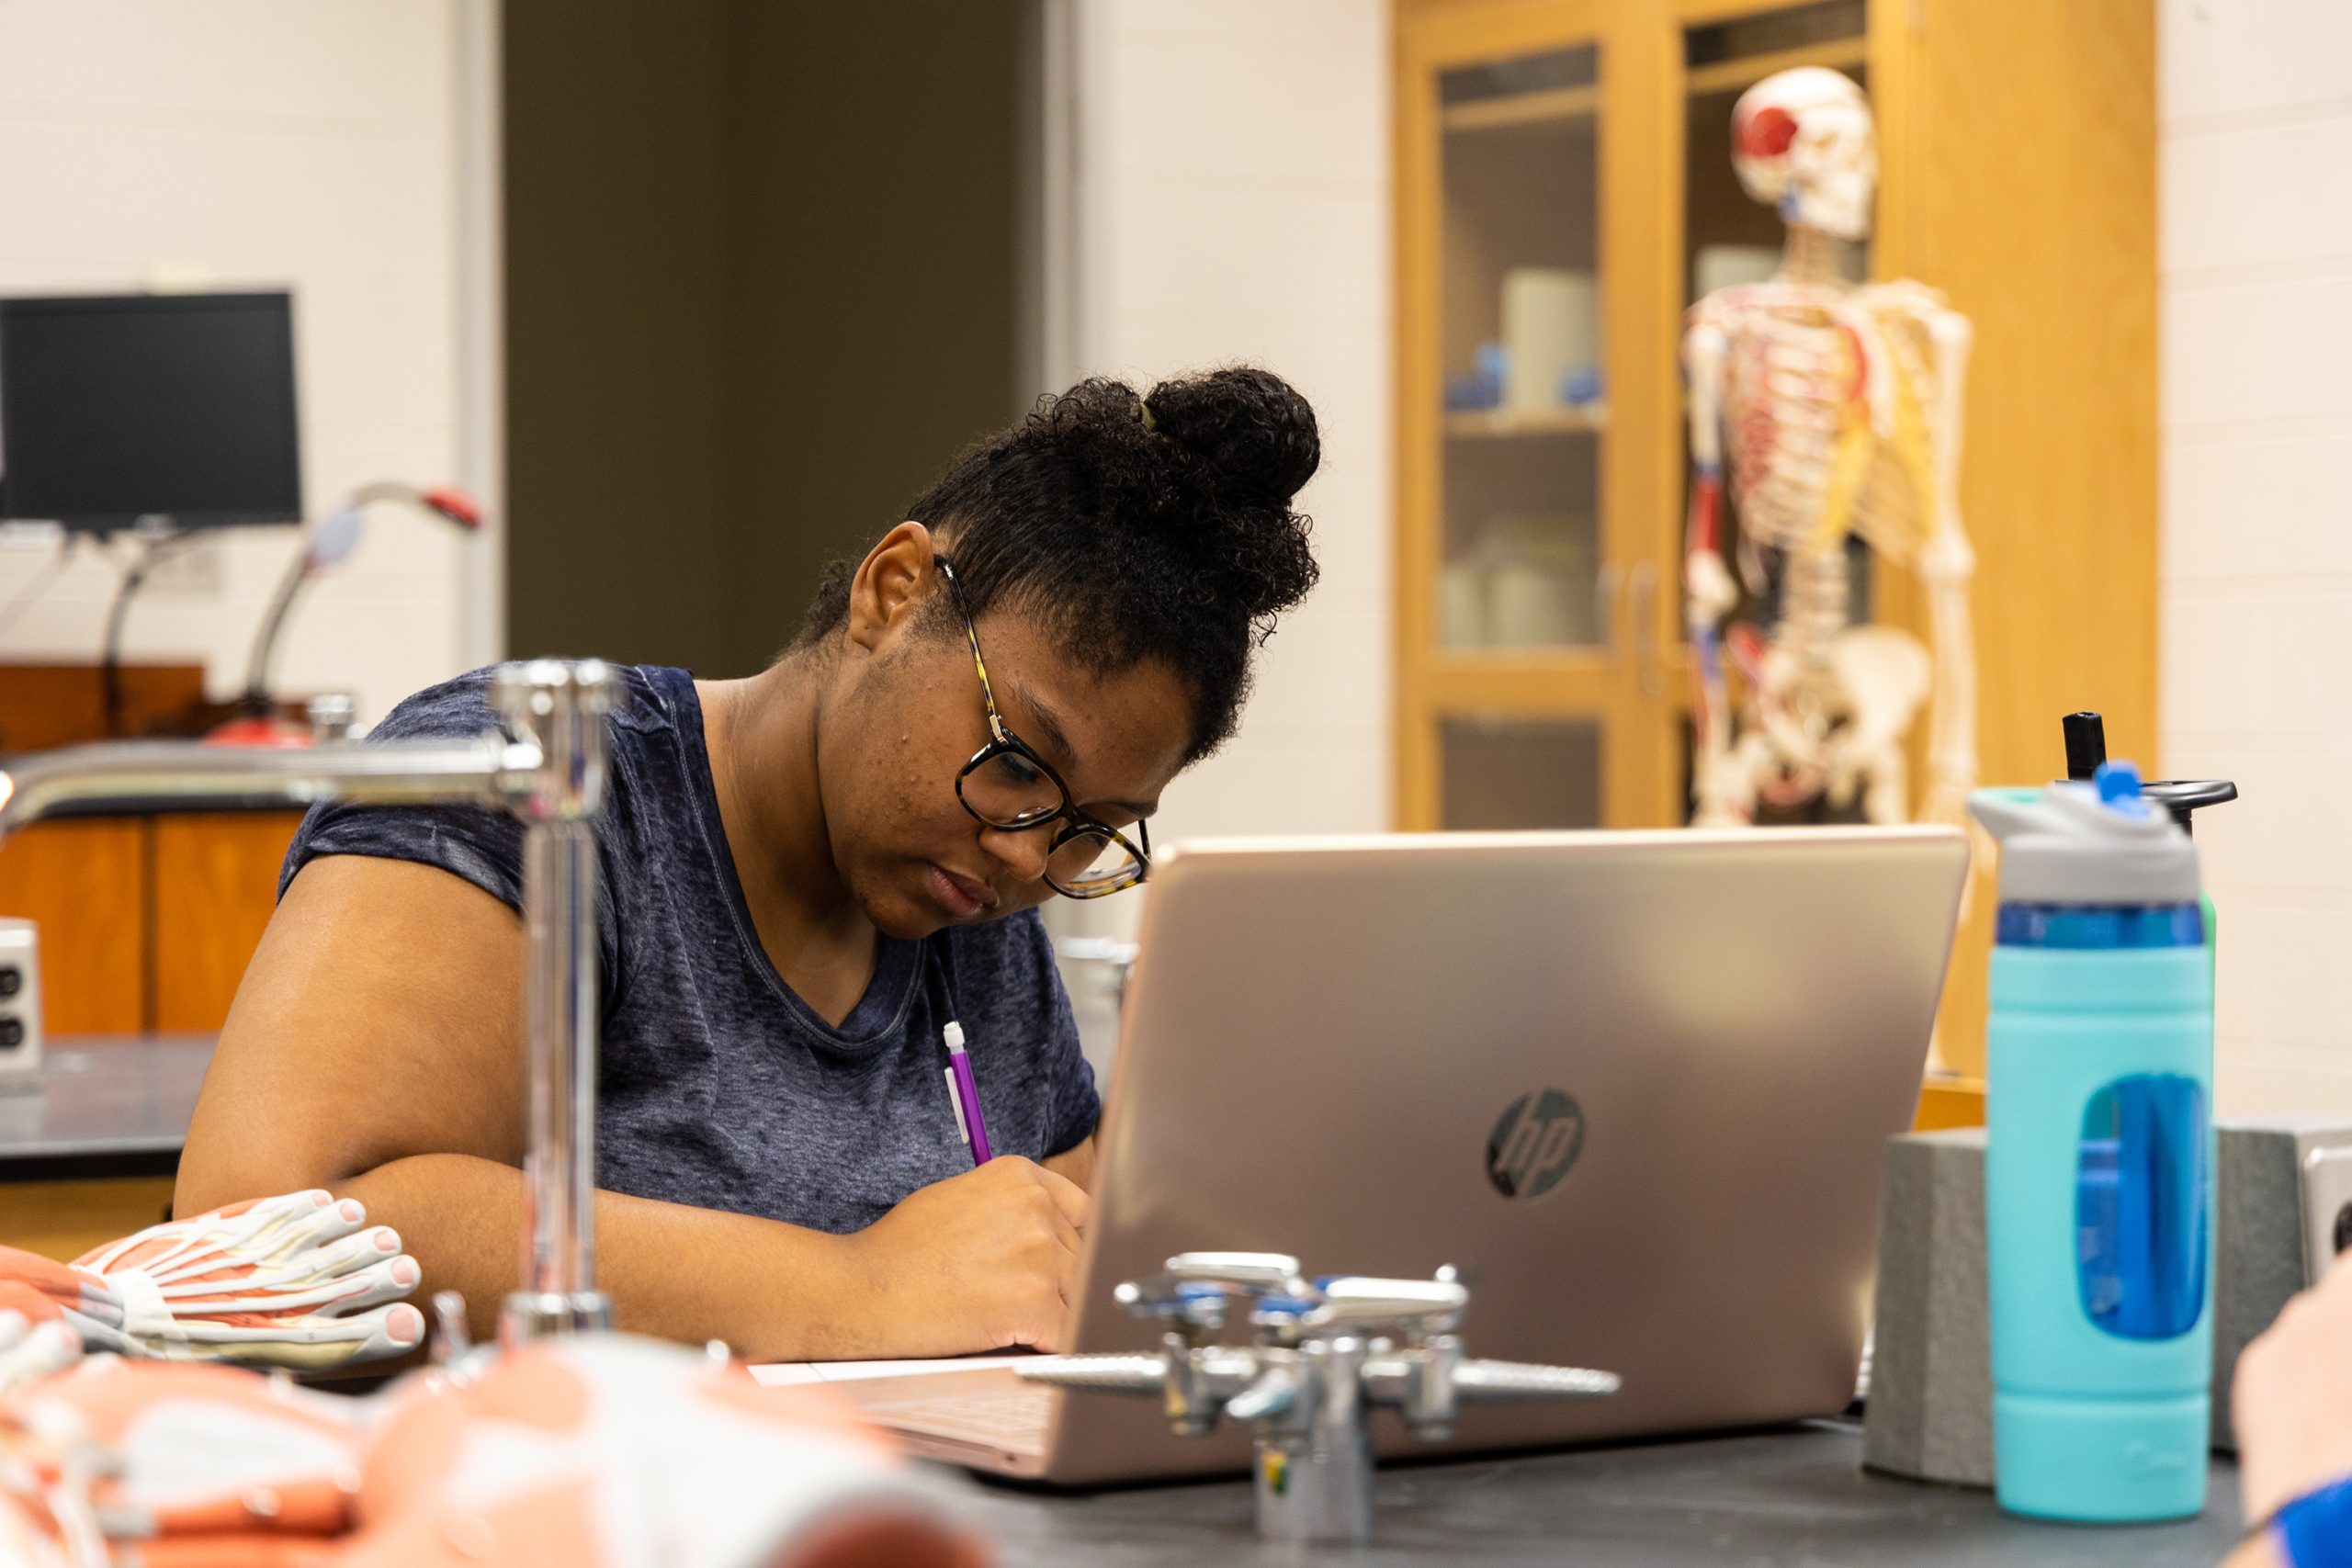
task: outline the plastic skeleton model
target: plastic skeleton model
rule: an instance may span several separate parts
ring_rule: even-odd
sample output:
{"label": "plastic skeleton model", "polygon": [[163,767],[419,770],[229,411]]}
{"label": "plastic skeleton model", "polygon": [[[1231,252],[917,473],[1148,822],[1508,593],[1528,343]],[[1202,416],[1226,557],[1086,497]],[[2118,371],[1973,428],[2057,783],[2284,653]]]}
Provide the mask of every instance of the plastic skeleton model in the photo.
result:
{"label": "plastic skeleton model", "polygon": [[[1363,1542],[1372,1534],[1372,1407],[1394,1405],[1416,1437],[1435,1440],[1449,1435],[1462,1401],[1608,1395],[1620,1380],[1603,1371],[1467,1359],[1454,1332],[1467,1303],[1468,1291],[1445,1269],[1433,1280],[1340,1278],[1311,1284],[1300,1277],[1297,1259],[1282,1255],[1207,1252],[1173,1257],[1158,1278],[1119,1285],[1115,1298],[1130,1312],[1169,1324],[1161,1353],[1050,1357],[1017,1369],[1024,1378],[1074,1389],[1158,1395],[1179,1435],[1206,1436],[1223,1416],[1257,1427],[1255,1478],[1259,1530],[1264,1539],[1303,1542]],[[1245,1348],[1213,1341],[1236,1306],[1246,1307],[1257,1340]]]}
{"label": "plastic skeleton model", "polygon": [[[1957,505],[1962,389],[1972,328],[1935,291],[1911,282],[1853,286],[1839,275],[1844,248],[1866,236],[1877,164],[1871,113],[1859,87],[1838,72],[1806,67],[1772,75],[1744,93],[1733,111],[1734,167],[1748,194],[1776,207],[1788,227],[1782,268],[1770,281],[1717,290],[1691,309],[1683,345],[1695,468],[1684,577],[1697,675],[1694,821],[1706,825],[1751,821],[1758,800],[1784,810],[1822,797],[1883,823],[1905,819],[1907,786],[1901,739],[1922,700],[1932,695],[1924,820],[1962,823],[1975,773],[1973,665],[1967,592],[1974,563]],[[1934,654],[1899,629],[1849,623],[1848,534],[1924,581],[1929,599]],[[1778,608],[1766,627],[1724,623],[1739,596],[1721,539],[1725,438],[1741,528],[1740,571],[1750,592]],[[1748,694],[1736,738],[1726,708],[1724,645],[1745,673]]]}
{"label": "plastic skeleton model", "polygon": [[424,1342],[422,1314],[403,1302],[419,1282],[419,1269],[390,1227],[368,1227],[360,1203],[312,1190],[232,1205],[189,1220],[164,1223],[95,1250],[70,1266],[0,1247],[0,1280],[26,1287],[58,1308],[58,1317],[91,1349],[171,1359],[232,1359],[312,1371],[398,1356]]}
{"label": "plastic skeleton model", "polygon": [[669,1345],[614,1334],[537,1343],[462,1376],[447,1370],[413,1374],[370,1400],[338,1399],[243,1370],[91,1358],[74,1370],[0,1399],[0,1562],[34,1568],[102,1568],[134,1562],[147,1568],[981,1568],[988,1559],[938,1484],[915,1472],[890,1443],[823,1391],[761,1388],[741,1368]]}

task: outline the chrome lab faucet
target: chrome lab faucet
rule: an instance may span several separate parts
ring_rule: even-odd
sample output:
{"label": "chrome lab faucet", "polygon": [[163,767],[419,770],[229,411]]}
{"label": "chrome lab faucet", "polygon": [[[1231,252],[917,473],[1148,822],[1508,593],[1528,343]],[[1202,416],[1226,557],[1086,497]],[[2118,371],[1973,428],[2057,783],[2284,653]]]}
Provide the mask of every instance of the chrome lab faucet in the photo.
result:
{"label": "chrome lab faucet", "polygon": [[494,677],[492,701],[505,728],[469,739],[340,741],[299,749],[213,746],[193,741],[105,742],[24,755],[0,775],[0,840],[40,818],[84,809],[343,801],[374,804],[469,804],[507,810],[525,824],[526,1045],[528,1093],[522,1287],[506,1298],[500,1324],[503,1344],[613,1325],[609,1303],[594,1286],[594,1213],[597,1027],[596,819],[605,806],[609,754],[608,716],[617,682],[603,662],[537,660],[501,666]]}

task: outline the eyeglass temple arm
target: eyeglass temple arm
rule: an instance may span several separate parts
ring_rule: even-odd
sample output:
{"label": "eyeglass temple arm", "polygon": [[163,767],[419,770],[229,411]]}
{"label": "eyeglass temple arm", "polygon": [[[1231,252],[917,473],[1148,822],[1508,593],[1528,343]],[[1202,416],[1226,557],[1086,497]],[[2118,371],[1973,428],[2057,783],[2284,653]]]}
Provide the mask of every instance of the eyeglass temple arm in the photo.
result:
{"label": "eyeglass temple arm", "polygon": [[992,739],[1000,743],[1008,740],[1009,735],[993,697],[992,687],[978,639],[976,626],[953,569],[944,558],[934,556],[934,562],[945,582],[963,625],[983,694],[985,711]]}

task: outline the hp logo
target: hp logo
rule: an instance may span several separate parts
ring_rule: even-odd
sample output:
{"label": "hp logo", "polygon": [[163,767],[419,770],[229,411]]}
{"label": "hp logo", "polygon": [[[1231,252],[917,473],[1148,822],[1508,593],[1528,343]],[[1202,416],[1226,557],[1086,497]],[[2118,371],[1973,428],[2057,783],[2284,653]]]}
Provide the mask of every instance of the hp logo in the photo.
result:
{"label": "hp logo", "polygon": [[1548,1089],[1517,1098],[1504,1111],[1493,1129],[1487,1148],[1487,1170],[1492,1185],[1506,1198],[1533,1200],[1550,1190],[1566,1175],[1580,1155],[1584,1134],[1584,1117],[1577,1101],[1562,1090]]}

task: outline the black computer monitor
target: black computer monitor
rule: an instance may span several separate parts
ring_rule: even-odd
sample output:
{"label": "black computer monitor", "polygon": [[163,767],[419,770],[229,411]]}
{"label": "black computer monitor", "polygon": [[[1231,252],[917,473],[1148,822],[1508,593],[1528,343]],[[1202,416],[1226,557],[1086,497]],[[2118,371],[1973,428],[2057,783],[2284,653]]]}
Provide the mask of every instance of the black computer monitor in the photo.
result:
{"label": "black computer monitor", "polygon": [[266,293],[0,299],[0,518],[58,521],[72,528],[105,533],[153,517],[183,528],[298,522],[301,502],[290,295]]}

